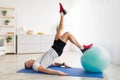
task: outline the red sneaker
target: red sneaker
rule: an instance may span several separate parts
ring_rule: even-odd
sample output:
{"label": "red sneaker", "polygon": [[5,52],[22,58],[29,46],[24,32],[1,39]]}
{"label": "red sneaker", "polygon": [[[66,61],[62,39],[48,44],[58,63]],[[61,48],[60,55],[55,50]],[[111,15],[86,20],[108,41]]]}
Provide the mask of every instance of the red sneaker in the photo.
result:
{"label": "red sneaker", "polygon": [[61,3],[59,3],[60,7],[60,12],[59,10],[60,14],[62,11],[64,15],[67,14],[66,10],[64,9]]}
{"label": "red sneaker", "polygon": [[89,49],[94,45],[92,44],[88,44],[90,45],[83,45],[84,49],[80,51],[84,52]]}
{"label": "red sneaker", "polygon": [[92,47],[93,45],[94,44],[90,44],[88,45],[83,45],[84,49],[88,49]]}
{"label": "red sneaker", "polygon": [[60,3],[59,2],[60,8],[60,12],[59,10],[60,14],[63,10],[62,4]]}

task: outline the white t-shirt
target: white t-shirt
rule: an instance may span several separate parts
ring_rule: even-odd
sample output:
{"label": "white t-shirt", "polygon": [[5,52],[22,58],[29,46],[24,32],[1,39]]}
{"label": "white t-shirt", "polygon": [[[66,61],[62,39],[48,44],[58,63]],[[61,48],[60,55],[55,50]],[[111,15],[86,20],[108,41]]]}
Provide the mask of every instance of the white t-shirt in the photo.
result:
{"label": "white t-shirt", "polygon": [[58,56],[57,52],[52,48],[50,49],[43,55],[37,58],[37,59],[34,63],[32,67],[34,69],[32,70],[38,71],[39,66],[41,65],[45,67],[47,67],[51,65],[55,58],[59,57]]}

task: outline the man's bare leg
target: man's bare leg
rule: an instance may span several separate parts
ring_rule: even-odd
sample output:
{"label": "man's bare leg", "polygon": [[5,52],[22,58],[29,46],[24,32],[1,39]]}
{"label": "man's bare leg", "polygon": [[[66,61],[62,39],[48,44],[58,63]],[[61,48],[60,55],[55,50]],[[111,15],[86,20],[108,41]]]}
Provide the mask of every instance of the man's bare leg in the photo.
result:
{"label": "man's bare leg", "polygon": [[59,3],[60,9],[59,14],[60,12],[60,19],[59,26],[58,26],[56,31],[55,40],[58,40],[61,36],[62,32],[64,28],[64,17],[67,13],[65,9],[63,7],[61,3]]}
{"label": "man's bare leg", "polygon": [[73,35],[68,32],[66,32],[60,37],[60,41],[61,40],[66,43],[67,43],[68,40],[75,45],[83,52],[92,47],[93,44],[86,45],[84,46],[80,45]]}
{"label": "man's bare leg", "polygon": [[55,40],[58,40],[61,36],[62,32],[64,28],[64,15],[62,14],[60,14],[60,21],[59,25],[56,30],[57,31],[55,36]]}
{"label": "man's bare leg", "polygon": [[68,32],[65,32],[60,38],[63,42],[67,43],[68,40],[78,47],[78,48],[82,48],[82,47],[78,42],[73,35]]}

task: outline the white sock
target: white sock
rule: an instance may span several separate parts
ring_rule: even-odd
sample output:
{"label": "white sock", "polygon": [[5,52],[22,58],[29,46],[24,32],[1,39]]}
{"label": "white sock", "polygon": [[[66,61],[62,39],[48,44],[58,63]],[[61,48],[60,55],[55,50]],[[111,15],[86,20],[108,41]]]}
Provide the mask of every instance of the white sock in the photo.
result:
{"label": "white sock", "polygon": [[84,48],[85,47],[81,46],[80,50],[84,50]]}
{"label": "white sock", "polygon": [[63,15],[64,15],[62,11],[60,14]]}

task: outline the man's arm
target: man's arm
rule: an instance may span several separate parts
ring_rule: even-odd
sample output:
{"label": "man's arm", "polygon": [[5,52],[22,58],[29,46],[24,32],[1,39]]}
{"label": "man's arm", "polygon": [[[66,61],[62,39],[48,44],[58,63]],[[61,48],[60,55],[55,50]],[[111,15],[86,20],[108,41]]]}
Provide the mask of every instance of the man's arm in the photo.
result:
{"label": "man's arm", "polygon": [[67,76],[67,74],[63,72],[57,70],[53,70],[48,68],[42,67],[44,66],[39,66],[38,71],[50,74],[57,74],[61,76]]}

